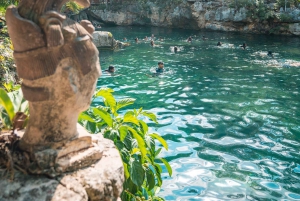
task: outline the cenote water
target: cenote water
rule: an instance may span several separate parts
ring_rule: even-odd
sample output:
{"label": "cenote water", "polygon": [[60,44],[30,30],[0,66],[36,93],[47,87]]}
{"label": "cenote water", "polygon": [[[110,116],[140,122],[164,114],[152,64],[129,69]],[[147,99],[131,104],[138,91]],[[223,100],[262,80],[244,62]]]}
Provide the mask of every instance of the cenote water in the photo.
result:
{"label": "cenote water", "polygon": [[[161,157],[165,157],[170,163],[173,169],[173,174],[170,178],[165,170],[163,176],[163,184],[159,195],[167,200],[183,201],[208,200],[300,200],[300,78],[300,68],[291,66],[300,60],[300,37],[254,35],[242,34],[142,27],[111,27],[100,29],[112,32],[115,38],[122,40],[125,36],[132,45],[115,51],[100,51],[100,61],[102,69],[106,69],[110,64],[114,65],[117,71],[115,76],[104,74],[98,81],[98,87],[108,87],[113,89],[117,98],[131,97],[136,99],[136,103],[130,108],[141,108],[151,111],[157,115],[159,124],[152,123],[148,120],[151,132],[158,132],[166,139],[169,145],[169,150],[162,152]],[[163,75],[155,77],[147,77],[156,66],[158,61],[164,61],[166,71]],[[157,47],[150,47],[150,41],[144,42],[143,38],[155,34]],[[237,46],[245,42],[248,46],[245,51]],[[266,51],[272,51],[275,58],[267,57]],[[190,34],[193,38],[193,42],[189,44],[186,40]],[[171,49],[176,45],[180,50],[175,54]],[[135,37],[141,39],[140,43],[133,42]],[[218,41],[224,44],[220,47],[215,46]],[[204,35],[209,39],[204,41],[200,38]],[[164,41],[157,41],[160,36]]]}

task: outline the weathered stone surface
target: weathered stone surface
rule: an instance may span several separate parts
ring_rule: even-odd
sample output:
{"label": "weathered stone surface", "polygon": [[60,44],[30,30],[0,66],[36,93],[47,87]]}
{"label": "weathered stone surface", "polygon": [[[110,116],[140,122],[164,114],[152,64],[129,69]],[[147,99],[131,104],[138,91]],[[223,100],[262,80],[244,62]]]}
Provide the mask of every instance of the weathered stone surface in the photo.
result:
{"label": "weathered stone surface", "polygon": [[100,160],[90,167],[82,168],[72,172],[65,173],[60,176],[52,178],[42,175],[24,175],[23,173],[16,171],[14,177],[13,181],[8,180],[9,176],[3,169],[0,169],[0,175],[6,175],[0,178],[0,201],[29,201],[33,200],[44,201],[108,201],[115,201],[119,199],[119,196],[122,190],[122,184],[124,180],[123,165],[118,151],[114,146],[112,141],[103,138],[102,135],[93,135],[93,141],[102,145],[104,150],[102,158]]}
{"label": "weathered stone surface", "polygon": [[[228,31],[237,31],[251,33],[270,33],[270,29],[274,34],[291,34],[298,35],[294,24],[300,22],[299,14],[300,10],[298,8],[288,9],[285,13],[283,9],[277,10],[274,3],[267,3],[264,5],[278,16],[282,14],[288,16],[288,22],[284,22],[278,19],[270,20],[267,24],[260,21],[251,19],[249,11],[244,7],[238,8],[234,8],[231,1],[224,0],[206,1],[204,0],[182,1],[179,5],[169,0],[157,3],[153,2],[148,2],[142,6],[138,4],[125,4],[119,9],[110,10],[108,9],[91,11],[97,16],[99,16],[102,21],[119,25],[145,25],[176,28],[193,29],[199,30],[204,28],[206,29]],[[286,23],[291,26],[288,28]],[[273,30],[279,30],[276,32]]]}
{"label": "weathered stone surface", "polygon": [[[96,86],[96,81],[101,74],[98,54],[98,50],[92,42],[91,34],[94,29],[90,22],[84,21],[80,24],[59,13],[61,6],[68,0],[49,0],[45,1],[27,0],[22,0],[18,6],[19,7],[9,6],[6,12],[6,18],[10,37],[15,48],[14,53],[18,73],[19,77],[23,79],[22,86],[24,97],[29,101],[30,115],[29,121],[24,135],[19,144],[21,149],[30,153],[30,157],[36,151],[51,149],[58,145],[64,144],[78,136],[78,132],[76,126],[79,113],[85,110],[89,107],[92,96]],[[89,1],[85,0],[76,0],[81,5],[89,5]]]}
{"label": "weathered stone surface", "polygon": [[118,47],[126,46],[130,45],[128,43],[124,43],[114,39],[113,35],[109,32],[105,31],[95,31],[93,34],[94,41],[93,39],[93,41],[97,48],[102,49],[114,49]]}
{"label": "weathered stone surface", "polygon": [[293,23],[295,24],[290,24],[289,27],[290,32],[294,34],[295,35],[300,35],[300,23]]}

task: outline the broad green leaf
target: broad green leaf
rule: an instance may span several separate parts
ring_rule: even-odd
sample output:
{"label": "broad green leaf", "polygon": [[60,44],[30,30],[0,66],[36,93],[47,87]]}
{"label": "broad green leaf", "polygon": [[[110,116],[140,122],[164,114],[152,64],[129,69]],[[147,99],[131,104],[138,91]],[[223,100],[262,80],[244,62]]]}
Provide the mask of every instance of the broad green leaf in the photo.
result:
{"label": "broad green leaf", "polygon": [[157,120],[156,115],[155,114],[150,112],[145,111],[141,113],[143,115],[149,118],[156,123],[158,123]]}
{"label": "broad green leaf", "polygon": [[84,112],[80,113],[80,114],[78,118],[78,121],[82,121],[85,120],[90,122],[94,122],[95,124],[95,120],[91,117],[85,113]]}
{"label": "broad green leaf", "polygon": [[154,174],[150,168],[147,168],[146,171],[147,183],[148,189],[149,191],[153,189],[155,185],[155,178]]}
{"label": "broad green leaf", "polygon": [[139,121],[133,114],[133,112],[129,111],[124,115],[123,122],[126,123],[132,123],[139,126]]}
{"label": "broad green leaf", "polygon": [[122,108],[126,106],[130,105],[134,103],[136,99],[130,98],[125,98],[127,99],[123,99],[117,102],[116,111],[117,111]]}
{"label": "broad green leaf", "polygon": [[116,105],[116,101],[112,94],[109,90],[104,89],[100,89],[96,94],[95,96],[98,97],[100,96],[103,97],[110,107],[115,107]]}
{"label": "broad green leaf", "polygon": [[159,164],[155,164],[155,166],[154,167],[156,172],[155,173],[157,181],[157,185],[160,187],[162,185],[162,181],[161,174],[162,170]]}
{"label": "broad green leaf", "polygon": [[162,149],[163,148],[159,148],[155,153],[155,157],[159,155]]}
{"label": "broad green leaf", "polygon": [[0,105],[4,108],[7,113],[9,117],[10,122],[12,125],[12,120],[15,114],[13,104],[10,98],[7,93],[4,89],[0,88]]}
{"label": "broad green leaf", "polygon": [[110,128],[111,127],[113,126],[113,120],[108,112],[97,108],[93,108],[93,111],[95,115],[99,115],[107,124]]}
{"label": "broad green leaf", "polygon": [[153,133],[148,135],[150,135],[150,136],[158,140],[163,146],[167,151],[168,149],[168,145],[166,141],[158,134],[157,133]]}
{"label": "broad green leaf", "polygon": [[144,140],[133,128],[129,127],[127,127],[130,132],[131,132],[133,136],[137,141],[139,147],[142,155],[142,159],[143,158],[146,156],[147,152],[146,145]]}
{"label": "broad green leaf", "polygon": [[128,130],[126,126],[120,126],[119,129],[120,140],[123,141],[124,141],[124,140],[127,135]]}
{"label": "broad green leaf", "polygon": [[127,180],[130,176],[130,174],[128,170],[128,165],[127,164],[123,162],[124,169],[124,173]]}
{"label": "broad green leaf", "polygon": [[131,165],[130,171],[130,175],[132,182],[138,186],[141,186],[143,184],[145,177],[145,172],[142,166],[138,161],[134,159],[135,160],[130,161],[130,167]]}
{"label": "broad green leaf", "polygon": [[139,119],[140,126],[142,129],[143,134],[145,135],[148,131],[148,126],[144,121],[140,120]]}
{"label": "broad green leaf", "polygon": [[163,158],[157,158],[162,161],[166,167],[170,177],[172,176],[172,169],[169,163]]}
{"label": "broad green leaf", "polygon": [[151,136],[147,135],[145,137],[145,141],[147,145],[149,152],[150,150],[151,156],[155,154],[155,142],[153,138]]}
{"label": "broad green leaf", "polygon": [[131,155],[135,154],[135,153],[140,151],[140,149],[139,148],[135,148],[131,151]]}

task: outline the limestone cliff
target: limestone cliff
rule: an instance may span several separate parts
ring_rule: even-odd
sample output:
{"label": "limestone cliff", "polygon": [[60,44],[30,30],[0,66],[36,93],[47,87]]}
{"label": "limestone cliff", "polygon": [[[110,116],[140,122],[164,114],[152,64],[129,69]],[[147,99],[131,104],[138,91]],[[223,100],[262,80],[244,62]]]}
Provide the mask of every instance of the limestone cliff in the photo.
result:
{"label": "limestone cliff", "polygon": [[108,4],[95,4],[88,10],[89,16],[106,23],[118,25],[143,25],[176,28],[193,29],[197,30],[204,29],[224,31],[234,31],[252,33],[268,33],[294,35],[300,35],[300,12],[299,5],[296,3],[285,8],[277,4],[278,0],[262,0],[258,1],[248,0],[170,0],[161,1],[157,0],[140,1],[122,0],[115,0]]}

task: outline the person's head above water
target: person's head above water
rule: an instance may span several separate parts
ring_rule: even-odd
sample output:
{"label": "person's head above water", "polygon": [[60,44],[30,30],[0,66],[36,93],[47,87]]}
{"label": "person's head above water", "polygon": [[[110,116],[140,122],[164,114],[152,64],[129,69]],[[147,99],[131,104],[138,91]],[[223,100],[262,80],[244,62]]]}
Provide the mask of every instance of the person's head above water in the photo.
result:
{"label": "person's head above water", "polygon": [[106,72],[113,73],[115,72],[115,67],[111,65],[110,65],[106,71],[105,69]]}
{"label": "person's head above water", "polygon": [[273,57],[273,55],[272,51],[268,51],[267,56]]}
{"label": "person's head above water", "polygon": [[174,48],[174,52],[177,53],[178,49],[178,47],[176,45]]}
{"label": "person's head above water", "polygon": [[160,69],[164,68],[164,63],[160,61],[159,63],[158,61],[158,68],[162,68]]}
{"label": "person's head above water", "polygon": [[242,45],[239,46],[242,47],[244,50],[247,46],[246,42],[245,44],[244,42]]}
{"label": "person's head above water", "polygon": [[155,41],[151,40],[150,45],[153,46],[154,46],[154,42]]}
{"label": "person's head above water", "polygon": [[219,41],[217,44],[217,46],[221,46],[223,44]]}

